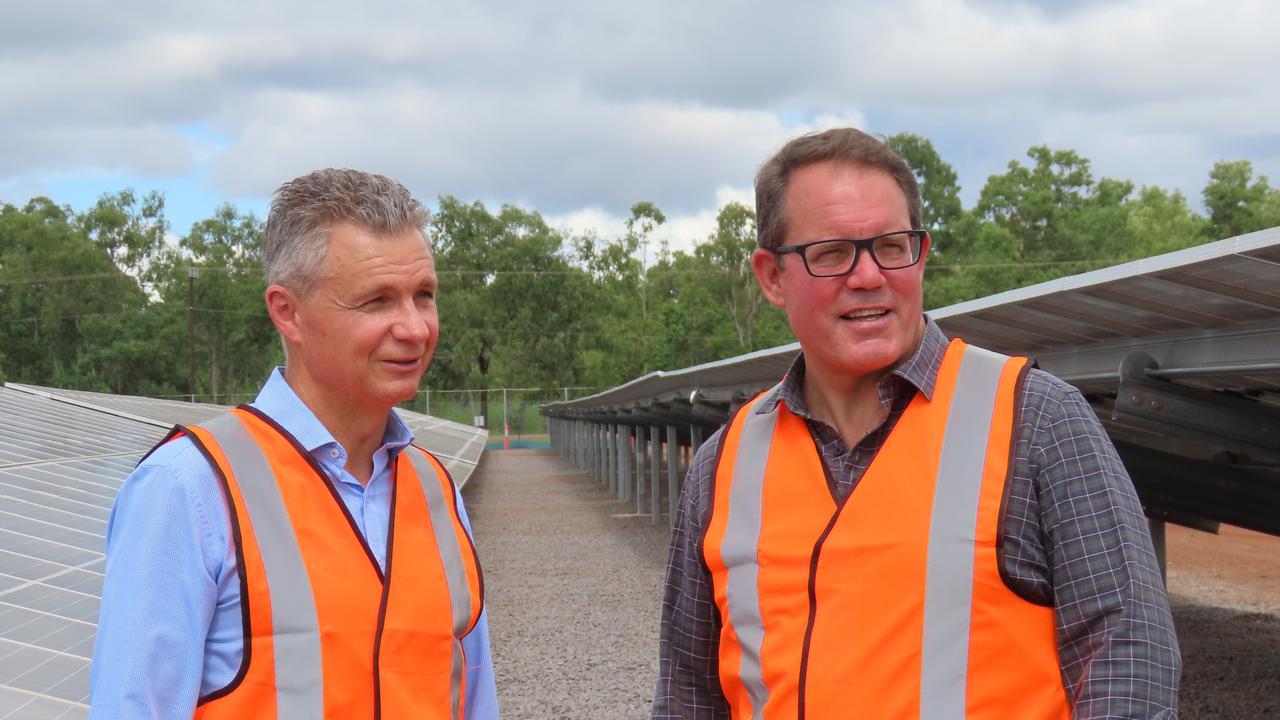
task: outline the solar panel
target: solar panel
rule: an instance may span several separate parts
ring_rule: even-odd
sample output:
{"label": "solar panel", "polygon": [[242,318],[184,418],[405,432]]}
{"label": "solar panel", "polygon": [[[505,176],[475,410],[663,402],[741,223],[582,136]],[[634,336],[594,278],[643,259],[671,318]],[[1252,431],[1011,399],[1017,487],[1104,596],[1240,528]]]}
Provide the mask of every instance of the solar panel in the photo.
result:
{"label": "solar panel", "polygon": [[487,429],[476,428],[409,410],[397,408],[396,412],[415,434],[415,443],[433,453],[443,464],[459,487],[464,486],[478,463],[488,437]]}
{"label": "solar panel", "polygon": [[59,400],[67,404],[77,405],[121,417],[158,425],[167,428],[177,424],[188,424],[201,422],[212,418],[226,411],[227,406],[205,403],[193,403],[176,400],[118,395],[86,391],[41,387],[6,382],[6,387]]}
{"label": "solar panel", "polygon": [[165,435],[162,428],[55,401],[49,397],[0,387],[0,718],[79,718],[87,716],[89,673],[102,581],[104,535],[114,496],[141,454]]}

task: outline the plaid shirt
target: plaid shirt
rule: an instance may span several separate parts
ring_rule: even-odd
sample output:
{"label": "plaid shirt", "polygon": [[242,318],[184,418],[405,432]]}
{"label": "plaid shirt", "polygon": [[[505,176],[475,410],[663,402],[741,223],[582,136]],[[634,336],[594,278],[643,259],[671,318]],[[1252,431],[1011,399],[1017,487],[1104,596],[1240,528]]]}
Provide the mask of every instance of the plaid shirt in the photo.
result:
{"label": "plaid shirt", "polygon": [[[1019,399],[1021,408],[1009,495],[1003,520],[1003,566],[1017,593],[1054,606],[1061,676],[1076,718],[1176,718],[1181,659],[1164,588],[1140,503],[1110,440],[1085,399],[1071,386],[1041,370],[1030,371]],[[696,451],[676,511],[662,608],[659,679],[651,718],[730,718],[718,675],[718,650],[721,622],[714,601],[710,574],[704,562],[701,539],[710,514],[717,452],[723,427]],[[852,492],[916,392],[931,398],[948,339],[930,319],[922,341],[913,356],[879,381],[878,397],[888,411],[885,421],[850,449],[832,427],[810,415],[803,401],[804,357],[798,356],[775,398],[758,411],[771,411],[779,400],[806,421],[842,500]]]}

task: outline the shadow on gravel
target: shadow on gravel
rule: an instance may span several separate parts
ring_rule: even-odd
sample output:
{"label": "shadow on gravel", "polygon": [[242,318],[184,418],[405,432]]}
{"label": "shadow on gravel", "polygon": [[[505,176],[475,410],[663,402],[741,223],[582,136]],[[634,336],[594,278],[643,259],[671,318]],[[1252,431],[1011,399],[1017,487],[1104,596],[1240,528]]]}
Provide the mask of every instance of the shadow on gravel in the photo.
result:
{"label": "shadow on gravel", "polygon": [[1215,719],[1234,720],[1280,718],[1280,616],[1247,612],[1197,604],[1174,597],[1172,607],[1184,663],[1180,699],[1180,718],[1187,720]]}

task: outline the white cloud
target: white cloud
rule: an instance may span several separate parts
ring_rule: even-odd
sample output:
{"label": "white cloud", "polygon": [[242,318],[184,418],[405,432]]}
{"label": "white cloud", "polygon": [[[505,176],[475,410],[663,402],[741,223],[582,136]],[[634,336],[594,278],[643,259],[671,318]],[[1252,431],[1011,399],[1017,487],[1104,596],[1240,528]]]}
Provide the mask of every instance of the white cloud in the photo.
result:
{"label": "white cloud", "polygon": [[[749,188],[722,186],[716,190],[714,204],[704,210],[688,214],[666,215],[667,219],[663,225],[655,229],[651,237],[655,249],[664,245],[671,251],[691,252],[694,246],[703,242],[713,234],[719,210],[732,201],[751,207],[754,203],[753,191]],[[567,213],[545,217],[551,226],[571,234],[592,234],[601,238],[614,238],[625,234],[627,216],[609,213],[598,208],[588,208]]]}
{"label": "white cloud", "polygon": [[[1035,0],[910,0],[903,2],[692,3],[658,0],[643,7],[597,2],[428,4],[277,0],[254,4],[133,2],[119,5],[53,0],[7,10],[0,38],[0,192],[16,192],[55,177],[169,177],[208,173],[214,191],[231,199],[261,199],[283,180],[322,165],[350,165],[387,172],[427,197],[447,193],[488,202],[514,202],[591,227],[614,228],[633,202],[652,199],[668,214],[672,246],[709,233],[721,201],[717,188],[747,188],[759,164],[786,139],[809,129],[852,123],[879,132],[917,131],[931,137],[958,170],[970,198],[990,173],[1039,142],[1080,150],[1101,174],[1176,187],[1196,196],[1213,161],[1239,148],[1256,148],[1258,169],[1280,177],[1279,98],[1272,76],[1279,63],[1280,6],[1261,0],[1140,0],[1070,3]],[[193,139],[183,127],[212,127],[219,142]]]}
{"label": "white cloud", "polygon": [[796,131],[767,111],[746,112],[648,100],[608,101],[568,88],[523,95],[487,93],[452,94],[405,85],[343,97],[311,93],[271,93],[244,109],[245,124],[238,143],[215,158],[213,181],[234,195],[265,195],[284,179],[324,165],[350,165],[380,171],[401,180],[427,198],[440,194],[526,204],[549,213],[562,213],[592,206],[620,215],[638,200],[651,200],[670,213],[709,207],[719,186],[749,181],[764,158]]}

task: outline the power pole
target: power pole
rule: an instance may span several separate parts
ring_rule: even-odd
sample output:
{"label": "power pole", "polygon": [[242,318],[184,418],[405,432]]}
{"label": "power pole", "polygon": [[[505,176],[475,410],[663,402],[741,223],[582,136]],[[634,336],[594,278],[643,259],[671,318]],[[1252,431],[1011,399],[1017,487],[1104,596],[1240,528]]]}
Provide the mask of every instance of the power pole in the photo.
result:
{"label": "power pole", "polygon": [[194,281],[198,274],[197,268],[189,266],[188,271],[187,314],[188,364],[188,391],[191,402],[195,402],[196,383],[195,356],[195,344],[194,337],[195,333],[194,318]]}

